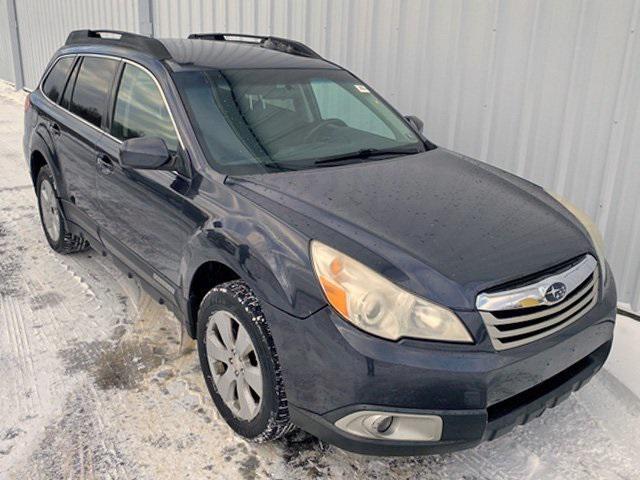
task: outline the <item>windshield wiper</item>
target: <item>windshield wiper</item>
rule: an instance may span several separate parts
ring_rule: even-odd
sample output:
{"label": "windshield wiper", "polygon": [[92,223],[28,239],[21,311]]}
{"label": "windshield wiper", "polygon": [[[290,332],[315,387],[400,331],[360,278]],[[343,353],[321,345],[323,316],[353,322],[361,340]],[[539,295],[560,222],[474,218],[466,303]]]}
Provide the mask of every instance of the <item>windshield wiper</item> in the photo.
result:
{"label": "windshield wiper", "polygon": [[363,149],[353,152],[327,157],[319,159],[314,162],[314,165],[328,164],[353,159],[364,159],[376,156],[389,155],[408,155],[416,153],[419,153],[420,150],[416,148],[406,149],[408,148],[397,148],[381,149],[369,148],[367,149]]}
{"label": "windshield wiper", "polygon": [[269,161],[271,162],[266,162],[260,163],[261,166],[267,169],[273,170],[277,172],[278,171],[293,171],[297,169],[288,166],[284,166],[279,163],[274,161]]}

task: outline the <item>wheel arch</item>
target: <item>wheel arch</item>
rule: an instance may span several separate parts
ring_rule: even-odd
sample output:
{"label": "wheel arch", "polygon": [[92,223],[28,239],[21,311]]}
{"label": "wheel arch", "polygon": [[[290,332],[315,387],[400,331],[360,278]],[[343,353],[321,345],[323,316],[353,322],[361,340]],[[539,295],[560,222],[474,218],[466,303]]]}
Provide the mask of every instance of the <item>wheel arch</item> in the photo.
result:
{"label": "wheel arch", "polygon": [[50,148],[49,144],[42,135],[39,130],[34,133],[29,155],[29,165],[30,175],[35,188],[38,175],[43,166],[48,166],[53,174],[54,186],[59,197],[64,197],[66,194],[66,189],[61,177],[61,171],[54,151]]}
{"label": "wheel arch", "polygon": [[222,262],[213,260],[208,260],[199,265],[195,270],[189,283],[187,298],[187,316],[186,314],[187,331],[192,338],[195,338],[197,330],[197,322],[198,312],[203,299],[208,292],[216,286],[229,281],[241,279],[241,277],[234,269]]}
{"label": "wheel arch", "polygon": [[40,170],[45,166],[48,166],[48,163],[44,155],[38,150],[33,150],[31,153],[29,162],[30,168],[30,174],[33,185],[36,186],[37,181]]}

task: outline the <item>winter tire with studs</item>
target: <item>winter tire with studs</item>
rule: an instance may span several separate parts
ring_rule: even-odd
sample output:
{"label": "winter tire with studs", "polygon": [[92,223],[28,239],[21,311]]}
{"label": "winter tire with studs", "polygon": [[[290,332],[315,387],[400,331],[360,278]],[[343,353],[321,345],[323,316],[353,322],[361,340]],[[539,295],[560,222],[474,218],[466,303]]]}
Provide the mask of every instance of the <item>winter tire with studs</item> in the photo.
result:
{"label": "winter tire with studs", "polygon": [[284,386],[277,354],[269,329],[258,300],[250,289],[244,282],[237,280],[218,285],[206,295],[199,309],[197,334],[199,358],[207,386],[219,412],[232,429],[247,439],[259,442],[277,439],[291,430]]}

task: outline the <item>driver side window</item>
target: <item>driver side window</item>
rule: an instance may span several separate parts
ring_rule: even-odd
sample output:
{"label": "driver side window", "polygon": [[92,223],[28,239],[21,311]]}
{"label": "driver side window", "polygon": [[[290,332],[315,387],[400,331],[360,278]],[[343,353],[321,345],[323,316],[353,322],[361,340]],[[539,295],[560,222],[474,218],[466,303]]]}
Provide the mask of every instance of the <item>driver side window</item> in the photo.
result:
{"label": "driver side window", "polygon": [[324,79],[320,80],[312,80],[311,85],[322,119],[339,119],[352,128],[375,134],[390,139],[395,139],[395,135],[389,127],[368,108],[365,104],[358,100],[357,96],[363,96],[370,95],[369,90],[361,85],[353,85],[353,95],[347,91],[345,87],[329,80]]}
{"label": "driver side window", "polygon": [[178,139],[167,108],[155,82],[148,73],[133,65],[127,63],[124,68],[118,90],[111,129],[111,135],[123,141],[128,139],[142,137],[155,137],[163,139],[170,151],[176,152],[178,147]]}

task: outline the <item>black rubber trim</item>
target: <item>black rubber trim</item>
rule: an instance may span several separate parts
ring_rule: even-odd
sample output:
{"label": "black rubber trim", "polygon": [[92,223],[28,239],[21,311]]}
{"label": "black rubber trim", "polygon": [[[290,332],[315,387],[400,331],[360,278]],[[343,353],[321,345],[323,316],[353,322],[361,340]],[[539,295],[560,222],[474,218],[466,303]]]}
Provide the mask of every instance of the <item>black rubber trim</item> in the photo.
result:
{"label": "black rubber trim", "polygon": [[556,375],[521,393],[490,406],[487,410],[489,422],[483,438],[490,441],[503,435],[518,425],[522,425],[539,416],[548,408],[553,408],[583,386],[597,373],[604,363],[611,349],[612,341],[610,340],[602,345],[592,353]]}
{"label": "black rubber trim", "polygon": [[617,308],[616,310],[618,314],[637,321],[640,321],[640,315],[620,308]]}
{"label": "black rubber trim", "polygon": [[[466,441],[462,440],[445,440],[437,442],[404,442],[370,439],[355,436],[341,430],[321,416],[289,404],[290,420],[297,426],[326,442],[348,451],[365,455],[394,456],[420,455],[441,453],[471,448],[481,442],[481,438]],[[414,410],[403,410],[407,412],[414,412]],[[360,407],[353,407],[354,412]],[[474,418],[468,414],[467,419]],[[371,406],[377,410],[382,408]]]}

